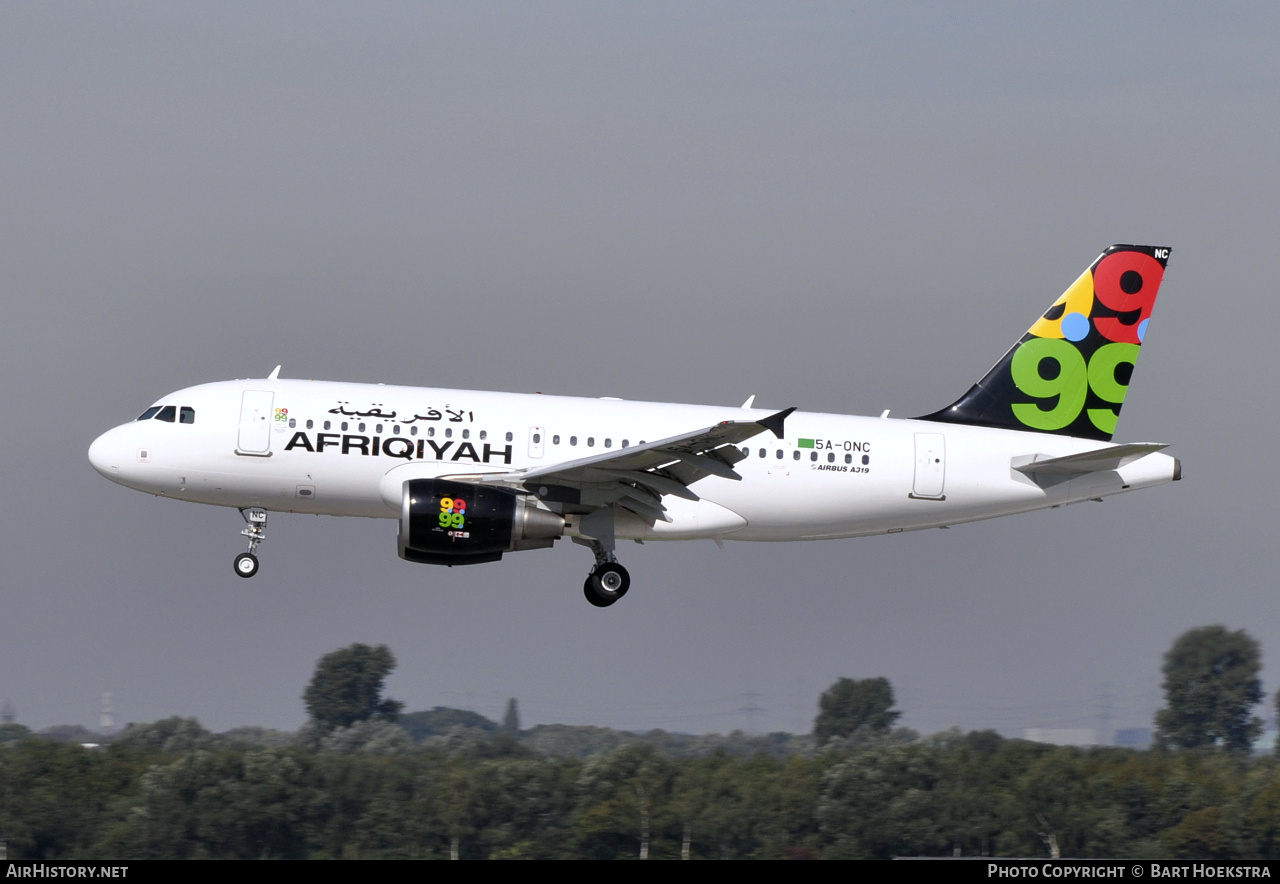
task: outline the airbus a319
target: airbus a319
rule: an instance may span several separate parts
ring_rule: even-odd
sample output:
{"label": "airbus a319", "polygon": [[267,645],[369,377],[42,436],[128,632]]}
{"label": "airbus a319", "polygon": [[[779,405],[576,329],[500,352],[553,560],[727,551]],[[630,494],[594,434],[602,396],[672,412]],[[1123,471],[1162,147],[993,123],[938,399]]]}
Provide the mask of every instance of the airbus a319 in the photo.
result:
{"label": "airbus a319", "polygon": [[1090,500],[1181,479],[1181,465],[1157,443],[1112,444],[1111,440],[1169,257],[1169,248],[1118,244],[1106,249],[981,380],[949,407],[917,418],[864,417],[753,408],[751,399],[740,408],[285,379],[278,377],[208,383],[165,395],[136,418],[99,436],[88,450],[93,468],[113,482],[154,495],[239,509],[249,547],[234,560],[236,575],[256,575],[268,511],[398,519],[398,555],[411,562],[451,566],[494,562],[507,553],[550,547],[562,536],[590,548],[595,560],[583,588],[588,602],[604,608],[627,594],[631,578],[615,556],[620,541],[692,540],[790,541],[846,538],[933,528]]}

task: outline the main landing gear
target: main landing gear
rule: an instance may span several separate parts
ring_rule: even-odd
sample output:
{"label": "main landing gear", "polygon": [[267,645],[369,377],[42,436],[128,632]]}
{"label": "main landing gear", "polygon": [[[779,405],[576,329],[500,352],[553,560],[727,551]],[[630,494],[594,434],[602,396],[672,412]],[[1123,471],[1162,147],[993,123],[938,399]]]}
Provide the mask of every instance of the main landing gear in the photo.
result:
{"label": "main landing gear", "polygon": [[[597,607],[608,607],[623,597],[629,589],[630,578],[626,569],[617,562],[612,550],[607,548],[598,541],[592,540],[583,544],[591,548],[596,557],[596,564],[584,583],[584,595],[588,602]],[[576,537],[577,542],[583,542]]]}
{"label": "main landing gear", "polygon": [[617,562],[608,562],[594,567],[584,584],[584,594],[588,602],[597,607],[608,607],[623,597],[629,589],[630,579],[627,570]]}
{"label": "main landing gear", "polygon": [[259,561],[255,554],[256,547],[265,539],[265,527],[267,519],[267,511],[257,508],[240,508],[239,510],[247,525],[240,533],[248,538],[248,551],[237,556],[234,563],[235,573],[241,578],[252,578],[259,570]]}

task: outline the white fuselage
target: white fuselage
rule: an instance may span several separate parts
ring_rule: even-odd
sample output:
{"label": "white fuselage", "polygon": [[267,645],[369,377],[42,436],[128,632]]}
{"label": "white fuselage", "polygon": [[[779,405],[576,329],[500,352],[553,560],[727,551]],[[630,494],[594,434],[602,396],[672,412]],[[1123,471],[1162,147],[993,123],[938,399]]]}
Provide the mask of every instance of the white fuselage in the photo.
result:
{"label": "white fuselage", "polygon": [[[95,469],[118,484],[166,497],[215,505],[276,511],[398,519],[403,481],[414,478],[465,476],[542,467],[677,435],[721,422],[763,419],[772,412],[756,409],[313,381],[266,379],[211,383],[174,392],[156,404],[177,406],[191,421],[151,419],[122,424],[98,437],[89,452]],[[749,455],[734,466],[741,481],[709,475],[690,486],[700,500],[664,498],[670,522],[644,520],[628,512],[618,515],[617,537],[648,540],[708,538],[766,541],[853,537],[949,525],[1071,503],[1168,482],[1178,477],[1175,458],[1154,452],[1116,470],[1084,474],[1044,487],[1013,468],[1016,459],[1060,457],[1105,447],[1105,443],[1056,435],[923,421],[796,412],[786,418],[783,439],[765,431],[737,446]],[[565,533],[575,535],[578,523],[570,516]]]}

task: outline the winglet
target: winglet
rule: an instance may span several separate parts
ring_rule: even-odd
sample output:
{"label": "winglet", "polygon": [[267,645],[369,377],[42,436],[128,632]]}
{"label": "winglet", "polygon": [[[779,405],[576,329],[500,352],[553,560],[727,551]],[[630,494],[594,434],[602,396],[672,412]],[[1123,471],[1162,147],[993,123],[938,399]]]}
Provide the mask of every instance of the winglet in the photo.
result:
{"label": "winglet", "polygon": [[267,379],[272,380],[278,379],[278,376],[282,366],[278,364],[270,374],[269,374]]}
{"label": "winglet", "polygon": [[796,407],[791,407],[784,410],[757,421],[759,425],[771,431],[779,439],[783,438],[784,421],[790,414],[796,410]]}

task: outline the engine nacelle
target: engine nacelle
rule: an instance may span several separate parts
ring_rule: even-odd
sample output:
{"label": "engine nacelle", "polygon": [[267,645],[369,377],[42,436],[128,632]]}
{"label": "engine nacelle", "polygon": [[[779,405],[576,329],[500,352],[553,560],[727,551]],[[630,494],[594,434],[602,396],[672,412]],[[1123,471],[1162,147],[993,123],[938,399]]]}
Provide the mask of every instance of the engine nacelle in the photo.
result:
{"label": "engine nacelle", "polygon": [[399,556],[409,561],[452,566],[498,561],[508,551],[551,547],[564,530],[564,521],[561,516],[539,507],[509,489],[424,478],[404,481],[398,545]]}

